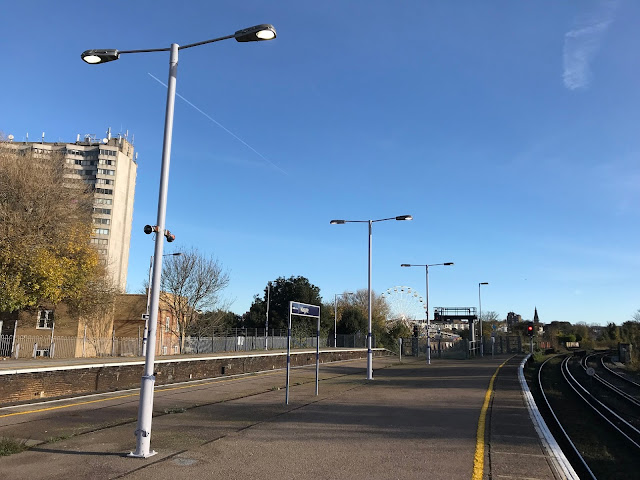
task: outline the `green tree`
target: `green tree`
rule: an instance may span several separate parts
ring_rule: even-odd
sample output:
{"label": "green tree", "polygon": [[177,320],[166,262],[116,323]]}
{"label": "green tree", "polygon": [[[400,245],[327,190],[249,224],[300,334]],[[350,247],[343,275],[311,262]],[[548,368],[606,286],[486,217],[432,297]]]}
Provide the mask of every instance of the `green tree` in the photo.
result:
{"label": "green tree", "polygon": [[91,211],[92,199],[87,186],[78,178],[68,175],[63,157],[58,154],[47,155],[29,150],[17,150],[13,144],[0,143],[0,311],[9,312],[36,306],[42,302],[57,304],[64,301],[78,301],[91,290],[89,283],[97,279],[103,282],[108,282],[104,268],[100,265],[97,251],[90,244],[92,225]]}
{"label": "green tree", "polygon": [[[265,328],[267,301],[267,292],[269,288],[269,329],[288,329],[289,303],[291,301],[320,306],[321,316],[321,329],[323,334],[327,334],[329,330],[333,328],[333,312],[331,308],[324,307],[320,293],[320,288],[310,283],[308,279],[302,276],[292,276],[288,278],[279,277],[265,286],[262,297],[255,295],[253,302],[248,312],[243,315],[243,325],[248,328]],[[311,318],[300,319],[304,317],[294,317],[291,321],[297,333],[302,334],[314,335],[316,331],[316,325]]]}
{"label": "green tree", "polygon": [[207,311],[198,316],[191,324],[187,326],[186,335],[197,337],[210,336],[219,332],[225,331],[232,328],[239,328],[241,325],[241,317],[233,312],[223,309]]}
{"label": "green tree", "polygon": [[368,332],[368,317],[363,313],[361,309],[353,306],[347,306],[342,312],[337,328],[337,334],[353,334],[360,333],[366,335]]}

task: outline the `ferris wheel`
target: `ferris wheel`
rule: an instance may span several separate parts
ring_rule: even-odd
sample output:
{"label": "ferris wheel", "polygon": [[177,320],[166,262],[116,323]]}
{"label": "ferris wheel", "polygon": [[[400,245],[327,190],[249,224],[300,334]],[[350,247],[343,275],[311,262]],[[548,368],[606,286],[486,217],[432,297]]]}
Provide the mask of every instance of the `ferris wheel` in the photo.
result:
{"label": "ferris wheel", "polygon": [[389,306],[389,313],[386,319],[388,323],[399,321],[407,325],[414,322],[421,322],[426,320],[426,306],[420,293],[415,290],[411,287],[403,286],[395,286],[386,290],[382,295]]}

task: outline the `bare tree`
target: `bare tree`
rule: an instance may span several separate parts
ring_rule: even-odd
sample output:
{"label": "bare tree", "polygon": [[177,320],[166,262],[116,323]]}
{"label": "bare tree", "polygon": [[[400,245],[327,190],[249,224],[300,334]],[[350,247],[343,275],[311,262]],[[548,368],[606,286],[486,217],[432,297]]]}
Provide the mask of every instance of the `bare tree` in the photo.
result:
{"label": "bare tree", "polygon": [[161,286],[161,302],[168,307],[173,316],[177,320],[178,328],[171,331],[180,339],[180,351],[184,351],[185,341],[188,327],[194,323],[202,311],[212,311],[218,309],[221,302],[220,293],[229,285],[229,274],[215,257],[202,255],[195,247],[187,251],[183,251],[181,256],[170,256],[163,267]]}

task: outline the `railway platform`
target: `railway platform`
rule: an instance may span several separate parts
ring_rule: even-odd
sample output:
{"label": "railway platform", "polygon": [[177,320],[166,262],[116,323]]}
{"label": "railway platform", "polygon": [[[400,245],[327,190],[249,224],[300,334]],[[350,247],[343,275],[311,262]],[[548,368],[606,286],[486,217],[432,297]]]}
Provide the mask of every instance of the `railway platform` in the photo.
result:
{"label": "railway platform", "polygon": [[399,362],[397,357],[375,357],[373,381],[365,380],[366,359],[321,365],[319,395],[315,395],[315,367],[303,367],[293,370],[290,405],[284,403],[284,372],[278,371],[156,388],[151,446],[158,454],[146,459],[126,457],[135,446],[134,432],[138,403],[137,392],[119,392],[76,399],[0,409],[0,437],[29,439],[32,449],[0,459],[0,478],[25,479],[173,479],[312,479],[461,479],[556,478],[524,405],[516,371],[522,357],[500,356],[469,360],[432,360],[431,366],[411,358]]}
{"label": "railway platform", "polygon": [[540,437],[533,423],[523,395],[522,388],[518,376],[518,372],[523,356],[519,355],[508,360],[497,373],[494,385],[494,389],[488,416],[487,441],[487,457],[491,479],[547,479],[562,478],[545,448],[541,442]]}

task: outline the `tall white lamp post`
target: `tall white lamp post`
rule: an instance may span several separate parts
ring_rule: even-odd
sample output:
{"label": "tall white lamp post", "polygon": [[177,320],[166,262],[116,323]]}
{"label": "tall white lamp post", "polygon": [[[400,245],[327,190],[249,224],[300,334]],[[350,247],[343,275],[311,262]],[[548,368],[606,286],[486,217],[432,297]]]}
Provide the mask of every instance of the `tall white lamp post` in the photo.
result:
{"label": "tall white lamp post", "polygon": [[[170,233],[165,230],[165,224],[170,158],[171,148],[179,50],[194,47],[219,41],[234,38],[239,42],[270,40],[276,38],[276,31],[272,25],[263,24],[237,31],[234,34],[182,46],[174,43],[168,48],[120,51],[116,49],[97,49],[84,51],[80,56],[86,63],[93,64],[105,63],[116,60],[123,54],[158,52],[170,52],[168,84],[165,117],[161,172],[157,216],[157,224],[153,228],[158,234],[155,241],[153,272],[151,282],[151,292],[148,343],[155,345],[161,273],[162,268],[163,244],[161,235],[169,237]],[[155,348],[147,348],[144,372],[142,377],[136,434],[137,441],[136,450],[129,456],[146,458],[155,455],[156,451],[150,451],[150,442],[153,402]]]}
{"label": "tall white lamp post", "polygon": [[455,264],[452,262],[444,262],[446,263],[430,264],[401,264],[401,267],[425,267],[426,275],[426,304],[427,326],[427,364],[430,365],[431,363],[431,353],[430,330],[429,303],[429,267],[434,266],[440,266],[438,265],[450,266]]}
{"label": "tall white lamp post", "polygon": [[371,287],[372,253],[372,223],[390,220],[404,221],[413,219],[412,215],[403,215],[400,216],[374,220],[331,220],[329,224],[362,223],[368,223],[369,254],[368,257],[368,314],[367,359],[367,380],[373,380],[372,371],[372,291]]}
{"label": "tall white lamp post", "polygon": [[334,348],[337,348],[337,298],[340,296],[345,296],[353,294],[353,292],[345,292],[341,294],[335,294],[334,297]]}

